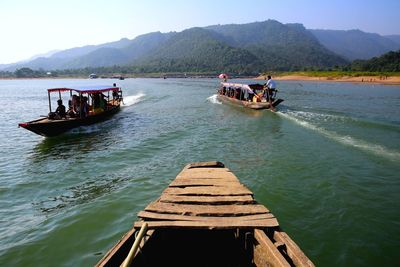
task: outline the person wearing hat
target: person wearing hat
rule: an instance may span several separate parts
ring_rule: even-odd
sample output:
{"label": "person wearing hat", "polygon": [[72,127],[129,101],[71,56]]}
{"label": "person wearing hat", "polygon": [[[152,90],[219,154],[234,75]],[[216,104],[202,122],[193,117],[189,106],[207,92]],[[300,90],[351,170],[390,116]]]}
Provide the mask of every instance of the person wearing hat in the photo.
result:
{"label": "person wearing hat", "polygon": [[59,119],[67,117],[66,116],[66,109],[64,105],[63,104],[61,99],[57,100],[57,102],[58,106],[55,112],[57,115],[57,116]]}

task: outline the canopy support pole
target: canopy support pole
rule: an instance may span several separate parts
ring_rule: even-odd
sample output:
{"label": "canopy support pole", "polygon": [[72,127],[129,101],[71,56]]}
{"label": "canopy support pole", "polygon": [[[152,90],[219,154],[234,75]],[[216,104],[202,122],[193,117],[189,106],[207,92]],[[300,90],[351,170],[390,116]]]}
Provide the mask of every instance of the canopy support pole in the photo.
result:
{"label": "canopy support pole", "polygon": [[49,112],[51,112],[51,103],[50,92],[48,92],[49,108]]}

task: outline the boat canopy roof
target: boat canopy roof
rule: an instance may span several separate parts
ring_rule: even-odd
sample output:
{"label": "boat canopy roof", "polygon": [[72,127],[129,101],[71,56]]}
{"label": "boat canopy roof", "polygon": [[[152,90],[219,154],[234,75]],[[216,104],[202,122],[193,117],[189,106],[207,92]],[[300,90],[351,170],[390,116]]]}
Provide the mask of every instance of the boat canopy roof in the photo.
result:
{"label": "boat canopy roof", "polygon": [[242,89],[243,90],[253,91],[254,90],[262,90],[264,89],[264,85],[262,84],[246,84],[230,83],[222,82],[221,85],[225,87],[238,88]]}
{"label": "boat canopy roof", "polygon": [[67,91],[75,91],[79,93],[97,93],[109,91],[118,91],[119,89],[118,87],[110,86],[97,86],[90,85],[86,86],[68,87],[54,88],[48,89],[48,92],[57,92],[62,91],[60,92]]}

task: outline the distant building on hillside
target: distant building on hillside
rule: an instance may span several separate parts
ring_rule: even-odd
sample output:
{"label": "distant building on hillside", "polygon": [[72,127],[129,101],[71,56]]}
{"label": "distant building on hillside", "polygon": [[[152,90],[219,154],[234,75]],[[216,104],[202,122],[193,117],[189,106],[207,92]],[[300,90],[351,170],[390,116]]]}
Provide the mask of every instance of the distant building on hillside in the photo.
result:
{"label": "distant building on hillside", "polygon": [[93,73],[89,75],[89,79],[94,79],[98,78],[97,74]]}

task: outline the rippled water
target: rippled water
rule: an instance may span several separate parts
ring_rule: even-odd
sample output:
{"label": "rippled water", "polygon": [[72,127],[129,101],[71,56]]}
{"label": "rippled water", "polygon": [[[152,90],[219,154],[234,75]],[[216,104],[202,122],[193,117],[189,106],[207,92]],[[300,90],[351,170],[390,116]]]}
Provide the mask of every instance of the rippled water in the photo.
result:
{"label": "rippled water", "polygon": [[284,229],[316,264],[322,266],[395,266],[400,259],[398,249],[400,242],[400,87],[375,85],[339,83],[279,82],[280,96],[285,99],[278,112],[254,111],[221,104],[215,96],[218,80],[174,79],[127,79],[118,83],[124,88],[125,104],[120,113],[104,123],[77,129],[56,138],[43,138],[16,126],[18,122],[26,121],[48,113],[46,88],[87,84],[112,84],[114,80],[36,80],[0,81],[0,129],[2,134],[0,172],[0,266],[89,266],[95,264],[104,254],[132,225],[138,212],[158,196],[187,162],[215,160],[223,161],[255,194],[256,199],[271,209]]}

